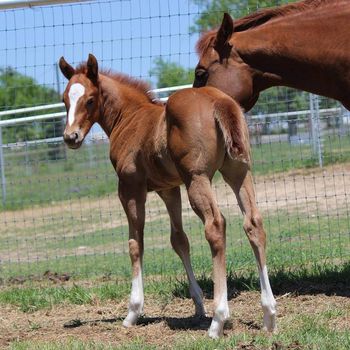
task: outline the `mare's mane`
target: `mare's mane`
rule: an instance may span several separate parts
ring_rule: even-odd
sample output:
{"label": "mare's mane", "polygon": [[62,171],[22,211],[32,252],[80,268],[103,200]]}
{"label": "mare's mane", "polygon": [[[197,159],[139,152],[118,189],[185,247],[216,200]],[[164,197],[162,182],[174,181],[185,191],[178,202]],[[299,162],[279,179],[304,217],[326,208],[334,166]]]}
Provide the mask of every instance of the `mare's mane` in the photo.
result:
{"label": "mare's mane", "polygon": [[[164,104],[158,100],[156,96],[151,90],[151,86],[146,82],[139,79],[134,78],[122,73],[117,73],[110,70],[99,69],[99,74],[105,75],[118,82],[122,84],[130,87],[145,95],[151,103],[156,104]],[[75,70],[76,74],[86,74],[87,70],[87,63],[82,63]]]}
{"label": "mare's mane", "polygon": [[[256,27],[268,22],[269,21],[276,18],[286,16],[305,11],[319,7],[328,4],[332,4],[338,0],[304,0],[294,3],[288,4],[278,7],[262,9],[256,12],[241,18],[234,21],[234,31],[236,32],[245,31]],[[196,50],[198,55],[202,55],[209,47],[213,45],[215,40],[218,29],[216,28],[205,33],[201,36],[196,45]]]}

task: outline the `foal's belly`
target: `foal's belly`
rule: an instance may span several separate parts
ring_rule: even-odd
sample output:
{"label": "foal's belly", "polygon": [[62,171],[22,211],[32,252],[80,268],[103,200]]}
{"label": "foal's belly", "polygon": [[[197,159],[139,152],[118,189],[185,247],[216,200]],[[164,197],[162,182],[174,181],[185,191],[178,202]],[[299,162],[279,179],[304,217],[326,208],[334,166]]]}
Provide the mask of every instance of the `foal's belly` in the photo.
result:
{"label": "foal's belly", "polygon": [[182,184],[182,180],[173,162],[169,157],[157,156],[152,158],[152,160],[148,163],[146,167],[147,177],[147,191],[158,191],[172,188],[178,186]]}

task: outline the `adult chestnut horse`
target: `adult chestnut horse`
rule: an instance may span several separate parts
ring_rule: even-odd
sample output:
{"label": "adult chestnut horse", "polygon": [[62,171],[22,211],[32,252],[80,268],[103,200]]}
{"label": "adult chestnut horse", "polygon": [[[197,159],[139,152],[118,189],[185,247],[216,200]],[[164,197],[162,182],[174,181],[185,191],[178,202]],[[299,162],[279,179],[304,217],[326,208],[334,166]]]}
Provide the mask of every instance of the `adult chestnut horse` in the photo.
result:
{"label": "adult chestnut horse", "polygon": [[257,259],[260,275],[265,328],[271,332],[275,327],[275,300],[272,293],[267,273],[265,254],[265,235],[261,217],[257,209],[250,167],[250,153],[247,127],[240,107],[228,96],[215,88],[185,89],[172,95],[166,106],[155,102],[147,84],[119,74],[98,71],[98,64],[94,55],[89,55],[88,61],[74,69],[61,57],[59,64],[61,71],[69,81],[63,96],[68,115],[63,139],[70,148],[79,148],[94,122],[99,123],[110,139],[110,158],[119,179],[118,188],[119,197],[126,213],[129,225],[129,249],[132,266],[132,287],[128,314],[123,324],[127,326],[135,325],[142,311],[144,301],[142,271],[144,243],[143,236],[145,217],[145,202],[148,191],[156,191],[166,205],[171,220],[171,244],[183,263],[188,277],[191,295],[195,304],[196,316],[204,315],[202,292],[195,279],[191,265],[188,240],[182,226],[180,184],[185,183],[192,208],[204,223],[206,237],[211,249],[213,261],[214,297],[214,315],[208,334],[215,339],[222,334],[224,323],[229,315],[227,295],[225,252],[225,220],[220,211],[211,188],[211,180],[215,172],[219,170],[236,195],[244,217],[244,227]]}
{"label": "adult chestnut horse", "polygon": [[253,107],[257,100],[261,91],[273,86],[283,85],[303,90],[335,99],[341,102],[346,108],[350,110],[350,1],[338,0],[306,0],[271,9],[264,9],[235,21],[227,14],[225,14],[220,28],[204,34],[197,43],[197,51],[199,55],[199,62],[196,68],[194,86],[199,87],[207,85],[217,87],[232,97],[247,111]]}

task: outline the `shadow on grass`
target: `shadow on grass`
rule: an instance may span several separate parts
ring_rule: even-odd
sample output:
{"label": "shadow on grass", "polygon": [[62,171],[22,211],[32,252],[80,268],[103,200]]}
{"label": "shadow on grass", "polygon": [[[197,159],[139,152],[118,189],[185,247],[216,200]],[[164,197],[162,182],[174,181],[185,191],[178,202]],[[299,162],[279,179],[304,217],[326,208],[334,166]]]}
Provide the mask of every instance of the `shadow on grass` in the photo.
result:
{"label": "shadow on grass", "polygon": [[[207,330],[211,323],[213,317],[203,317],[191,316],[189,317],[141,317],[137,322],[137,326],[145,326],[162,322],[165,322],[170,329],[175,330]],[[117,317],[115,318],[104,319],[86,320],[82,320],[78,319],[72,320],[64,324],[64,328],[75,328],[86,325],[96,325],[100,323],[112,323],[121,322],[125,317]],[[228,321],[225,325],[224,329],[232,329],[232,323]]]}
{"label": "shadow on grass", "polygon": [[[282,295],[288,293],[299,295],[311,295],[320,294],[350,297],[350,262],[338,266],[330,265],[318,265],[295,269],[285,269],[271,270],[269,274],[272,288],[275,295]],[[259,281],[256,274],[252,272],[248,273],[237,274],[229,271],[227,280],[228,288],[228,299],[230,300],[238,296],[241,291],[256,290],[260,290]],[[213,299],[213,283],[210,276],[203,275],[197,280],[203,291],[205,297],[209,299]],[[187,281],[181,280],[176,283],[173,293],[174,297],[186,298],[190,298],[189,290]]]}

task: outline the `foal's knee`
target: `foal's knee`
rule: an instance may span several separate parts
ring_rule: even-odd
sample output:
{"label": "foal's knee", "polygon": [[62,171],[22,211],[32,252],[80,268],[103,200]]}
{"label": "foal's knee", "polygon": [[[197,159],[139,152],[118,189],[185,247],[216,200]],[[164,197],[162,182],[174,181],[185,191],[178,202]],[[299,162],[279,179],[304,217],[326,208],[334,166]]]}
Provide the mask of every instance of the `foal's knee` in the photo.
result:
{"label": "foal's knee", "polygon": [[253,245],[258,246],[265,246],[266,236],[266,234],[263,227],[263,222],[262,218],[260,214],[256,214],[250,217],[246,216],[244,220],[243,228],[247,235],[249,240]]}
{"label": "foal's knee", "polygon": [[214,218],[210,221],[205,223],[205,236],[210,245],[210,246],[213,251],[217,251],[223,249],[225,246],[225,235],[226,221],[222,214],[220,215],[215,218]]}

